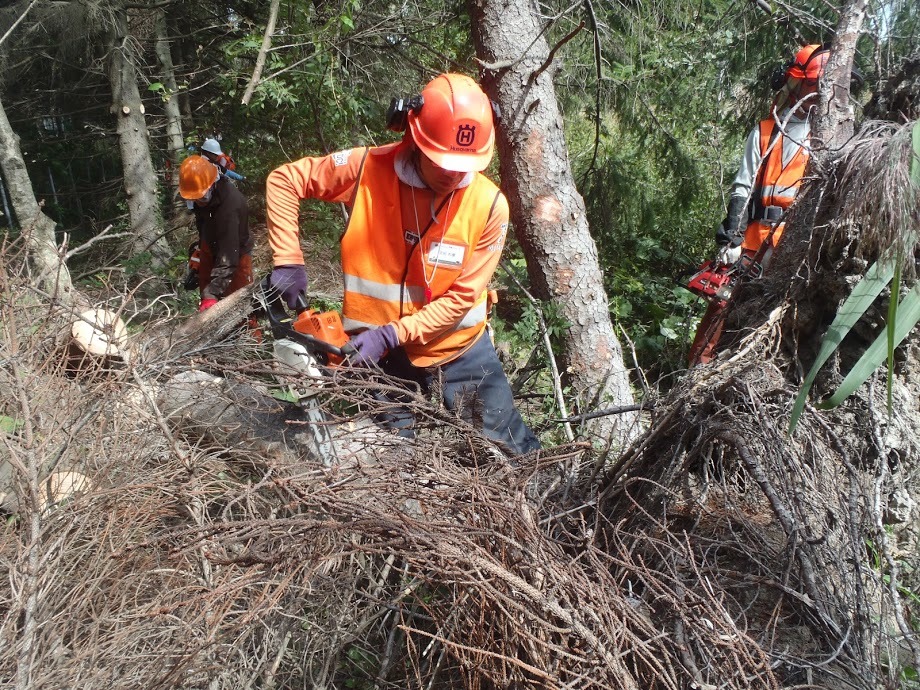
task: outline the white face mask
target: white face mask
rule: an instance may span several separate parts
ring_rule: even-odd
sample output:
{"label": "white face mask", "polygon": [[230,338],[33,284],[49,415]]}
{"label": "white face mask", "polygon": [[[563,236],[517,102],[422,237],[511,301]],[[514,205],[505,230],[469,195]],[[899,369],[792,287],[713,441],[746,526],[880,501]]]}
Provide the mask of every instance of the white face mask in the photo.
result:
{"label": "white face mask", "polygon": [[214,188],[216,184],[216,180],[215,183],[210,187],[206,191],[203,196],[198,199],[190,201],[187,201],[188,208],[192,209],[196,205],[203,206],[209,203],[212,197]]}

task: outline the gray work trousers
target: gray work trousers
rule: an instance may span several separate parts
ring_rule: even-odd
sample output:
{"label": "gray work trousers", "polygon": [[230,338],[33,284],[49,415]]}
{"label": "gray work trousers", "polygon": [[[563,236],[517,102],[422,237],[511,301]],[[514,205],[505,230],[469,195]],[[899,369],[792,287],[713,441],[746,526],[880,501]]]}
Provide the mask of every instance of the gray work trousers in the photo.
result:
{"label": "gray work trousers", "polygon": [[[397,348],[380,361],[379,365],[385,373],[416,384],[423,394],[429,395],[434,387],[438,387],[448,409],[459,411],[461,418],[481,427],[487,437],[502,444],[514,455],[526,453],[540,448],[540,441],[524,422],[514,405],[512,390],[490,339],[485,331],[472,346],[456,359],[436,367],[421,368],[413,366],[402,348]],[[384,427],[396,430],[401,436],[414,437],[415,417],[408,409],[398,407],[376,416],[376,421]],[[399,403],[401,395],[390,393],[378,393],[375,397],[386,402]]]}

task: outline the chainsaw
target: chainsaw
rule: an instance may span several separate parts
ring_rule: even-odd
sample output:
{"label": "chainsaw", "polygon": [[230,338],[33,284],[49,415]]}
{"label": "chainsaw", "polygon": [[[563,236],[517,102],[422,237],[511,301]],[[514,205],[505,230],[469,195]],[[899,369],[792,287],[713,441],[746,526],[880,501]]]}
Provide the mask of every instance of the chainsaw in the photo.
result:
{"label": "chainsaw", "polygon": [[197,289],[199,285],[200,249],[198,241],[194,241],[190,245],[188,249],[189,256],[187,270],[182,283],[184,289],[189,291]]}
{"label": "chainsaw", "polygon": [[268,320],[273,338],[273,352],[276,359],[304,378],[291,390],[298,404],[306,414],[319,456],[327,466],[331,466],[336,458],[335,450],[329,430],[330,421],[321,407],[317,396],[322,391],[323,368],[340,365],[346,357],[341,348],[349,341],[338,313],[334,311],[322,312],[309,309],[303,295],[299,294],[294,316],[286,309],[280,294],[270,283],[270,276],[266,276],[259,284],[253,294],[257,305],[256,314],[263,316]]}
{"label": "chainsaw", "polygon": [[345,356],[341,348],[349,341],[338,313],[334,311],[321,312],[308,308],[303,295],[298,295],[295,311],[296,315],[292,316],[285,307],[280,294],[270,283],[270,276],[266,276],[260,283],[255,292],[258,311],[268,319],[273,337],[276,358],[311,376],[320,376],[319,366],[333,366],[343,363]]}
{"label": "chainsaw", "polygon": [[724,303],[729,301],[742,278],[748,277],[759,278],[763,272],[763,267],[753,257],[743,253],[740,258],[733,264],[724,264],[712,260],[704,262],[690,280],[687,287],[688,290],[708,301]]}

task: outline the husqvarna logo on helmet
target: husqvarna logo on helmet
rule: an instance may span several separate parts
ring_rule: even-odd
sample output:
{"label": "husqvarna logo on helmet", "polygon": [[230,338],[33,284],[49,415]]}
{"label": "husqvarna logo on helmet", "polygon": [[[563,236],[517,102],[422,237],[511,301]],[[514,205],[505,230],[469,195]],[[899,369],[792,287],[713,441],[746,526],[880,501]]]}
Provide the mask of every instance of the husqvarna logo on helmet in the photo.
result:
{"label": "husqvarna logo on helmet", "polygon": [[476,127],[472,125],[460,125],[456,137],[456,142],[458,146],[465,147],[471,147],[475,139],[475,133]]}

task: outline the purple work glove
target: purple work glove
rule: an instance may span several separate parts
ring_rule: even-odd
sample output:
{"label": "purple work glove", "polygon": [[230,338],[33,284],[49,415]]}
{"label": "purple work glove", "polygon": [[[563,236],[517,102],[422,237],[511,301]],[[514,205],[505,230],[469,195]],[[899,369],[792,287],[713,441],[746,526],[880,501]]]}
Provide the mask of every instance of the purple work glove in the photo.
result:
{"label": "purple work glove", "polygon": [[377,363],[387,352],[399,346],[396,330],[393,325],[389,324],[384,326],[362,332],[350,340],[342,349],[343,353],[347,355],[350,363],[360,366],[371,366]]}
{"label": "purple work glove", "polygon": [[270,285],[279,292],[289,308],[294,309],[297,303],[299,295],[306,293],[307,285],[307,276],[304,265],[284,265],[275,267],[270,275]]}

